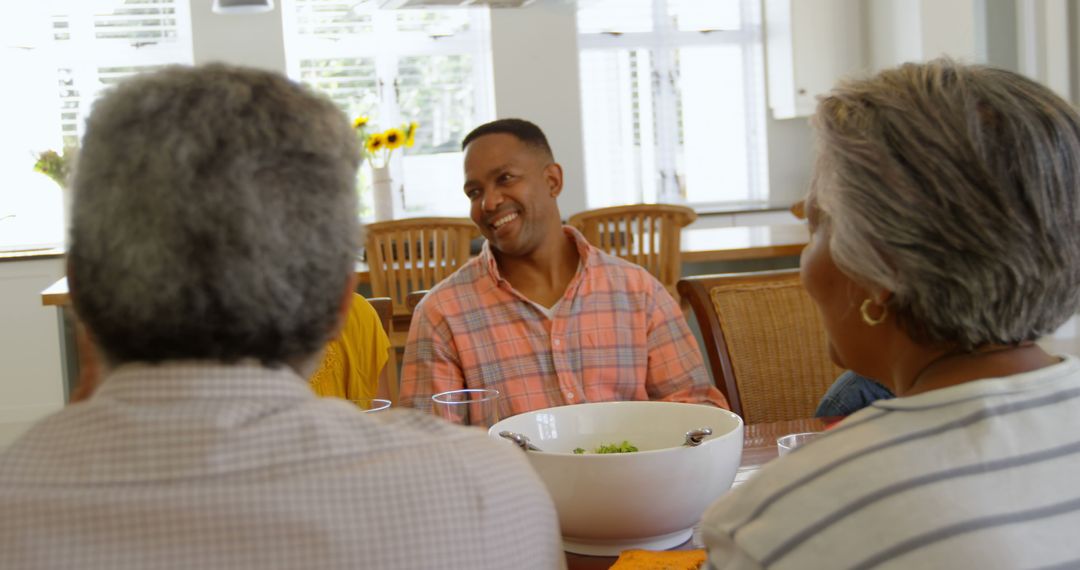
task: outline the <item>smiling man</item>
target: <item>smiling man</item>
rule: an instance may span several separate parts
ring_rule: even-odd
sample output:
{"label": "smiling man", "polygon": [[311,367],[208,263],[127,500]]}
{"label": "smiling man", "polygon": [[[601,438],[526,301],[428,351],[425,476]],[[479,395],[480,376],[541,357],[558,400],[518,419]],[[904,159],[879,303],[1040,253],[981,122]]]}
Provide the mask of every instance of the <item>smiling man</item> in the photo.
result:
{"label": "smiling man", "polygon": [[563,188],[563,174],[541,129],[522,119],[502,119],[480,126],[464,138],[465,197],[471,202],[471,217],[486,238],[481,254],[433,289],[415,310],[405,354],[401,391],[403,404],[428,409],[433,393],[464,388],[492,388],[500,391],[499,410],[502,417],[552,406],[614,400],[663,400],[728,406],[726,400],[708,379],[698,347],[675,301],[645,269],[604,253],[589,244],[578,231],[562,225],[557,199]]}

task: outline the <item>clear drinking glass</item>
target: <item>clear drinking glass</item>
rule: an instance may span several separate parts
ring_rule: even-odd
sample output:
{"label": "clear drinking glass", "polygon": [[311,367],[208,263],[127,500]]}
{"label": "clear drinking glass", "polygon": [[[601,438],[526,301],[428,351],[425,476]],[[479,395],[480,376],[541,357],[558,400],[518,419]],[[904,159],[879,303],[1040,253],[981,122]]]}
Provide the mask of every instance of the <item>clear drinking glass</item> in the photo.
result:
{"label": "clear drinking glass", "polygon": [[778,455],[782,456],[801,446],[806,445],[816,438],[821,435],[821,432],[805,432],[785,435],[777,439]]}
{"label": "clear drinking glass", "polygon": [[499,421],[498,406],[499,391],[491,389],[462,389],[443,392],[432,396],[434,414],[449,421],[459,424],[488,427]]}
{"label": "clear drinking glass", "polygon": [[376,412],[388,409],[391,407],[392,401],[384,399],[373,398],[369,399],[364,399],[348,400],[365,412]]}

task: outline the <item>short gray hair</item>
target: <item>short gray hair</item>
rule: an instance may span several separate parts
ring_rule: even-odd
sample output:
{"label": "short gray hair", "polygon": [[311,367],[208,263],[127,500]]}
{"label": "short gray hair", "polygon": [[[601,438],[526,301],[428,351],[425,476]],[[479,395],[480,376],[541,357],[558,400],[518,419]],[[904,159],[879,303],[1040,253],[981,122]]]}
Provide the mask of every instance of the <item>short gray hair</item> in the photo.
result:
{"label": "short gray hair", "polygon": [[345,115],[327,99],[274,73],[219,65],[200,67],[171,67],[124,81],[98,100],[90,116],[73,182],[75,198],[69,263],[74,306],[110,362],[205,359],[229,362],[250,357],[272,365],[316,354],[336,326],[340,303],[359,246],[355,177],[359,156],[357,141]]}
{"label": "short gray hair", "polygon": [[809,201],[822,215],[836,265],[863,286],[878,286],[894,292],[889,305],[907,332],[917,341],[968,351],[985,344],[1014,344],[1035,339],[1054,330],[1078,309],[1080,277],[1080,123],[1075,110],[1045,87],[1014,73],[989,67],[961,65],[944,58],[924,64],[905,64],[867,79],[844,82],[820,101],[813,120],[820,147]]}

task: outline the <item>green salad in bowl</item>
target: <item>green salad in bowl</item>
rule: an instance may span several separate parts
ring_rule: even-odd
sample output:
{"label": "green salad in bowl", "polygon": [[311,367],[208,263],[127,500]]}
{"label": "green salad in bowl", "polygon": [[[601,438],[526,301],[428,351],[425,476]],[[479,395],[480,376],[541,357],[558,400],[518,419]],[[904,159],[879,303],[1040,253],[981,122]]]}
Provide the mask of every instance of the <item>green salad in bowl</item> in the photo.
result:
{"label": "green salad in bowl", "polygon": [[[625,440],[620,444],[613,443],[609,444],[602,444],[593,451],[593,453],[601,454],[620,453],[629,453],[639,451],[639,448]],[[586,449],[578,447],[573,450],[573,454],[586,454]]]}

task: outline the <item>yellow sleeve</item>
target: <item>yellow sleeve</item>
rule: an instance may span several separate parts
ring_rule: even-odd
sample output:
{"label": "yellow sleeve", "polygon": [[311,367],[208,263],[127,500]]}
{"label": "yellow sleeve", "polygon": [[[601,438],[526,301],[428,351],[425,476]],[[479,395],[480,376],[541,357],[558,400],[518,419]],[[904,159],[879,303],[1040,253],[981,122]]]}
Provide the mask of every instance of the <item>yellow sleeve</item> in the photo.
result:
{"label": "yellow sleeve", "polygon": [[362,296],[355,295],[345,322],[338,336],[328,343],[321,366],[311,378],[311,387],[318,395],[365,401],[376,396],[380,373],[387,360],[390,343],[376,311]]}
{"label": "yellow sleeve", "polygon": [[348,365],[348,376],[345,383],[347,399],[358,399],[365,400],[376,397],[380,373],[387,360],[390,343],[376,311],[362,296],[356,295],[349,313],[349,317],[341,335],[343,347]]}

